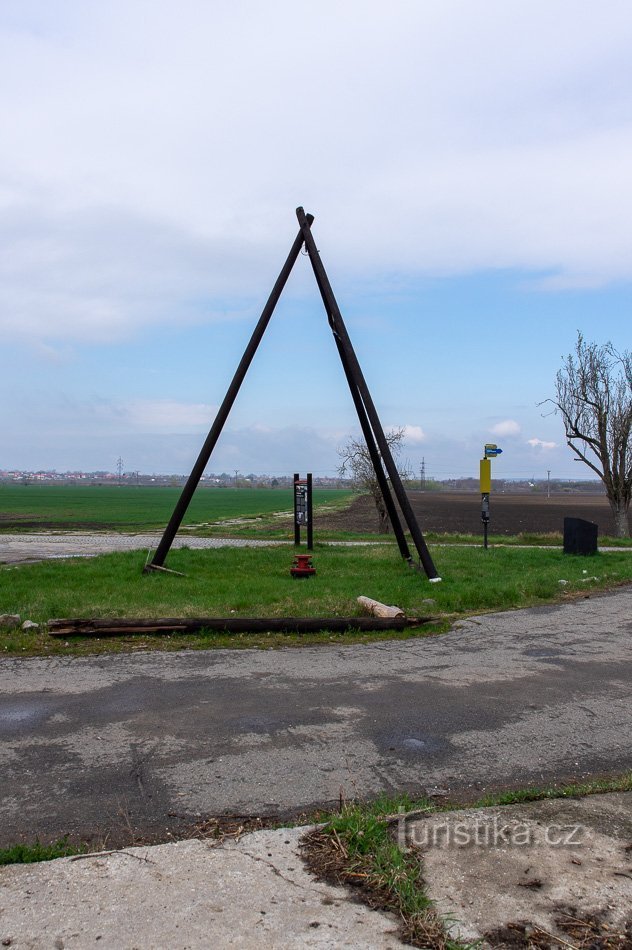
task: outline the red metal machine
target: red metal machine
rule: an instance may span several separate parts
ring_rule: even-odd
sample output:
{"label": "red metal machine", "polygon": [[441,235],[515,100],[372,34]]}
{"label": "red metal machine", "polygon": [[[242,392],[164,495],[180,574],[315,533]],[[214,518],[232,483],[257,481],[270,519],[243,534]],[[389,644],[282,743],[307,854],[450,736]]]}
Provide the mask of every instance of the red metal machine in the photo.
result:
{"label": "red metal machine", "polygon": [[293,564],[289,571],[294,578],[306,578],[316,574],[316,570],[313,566],[312,559],[312,555],[306,554],[296,554],[294,558]]}

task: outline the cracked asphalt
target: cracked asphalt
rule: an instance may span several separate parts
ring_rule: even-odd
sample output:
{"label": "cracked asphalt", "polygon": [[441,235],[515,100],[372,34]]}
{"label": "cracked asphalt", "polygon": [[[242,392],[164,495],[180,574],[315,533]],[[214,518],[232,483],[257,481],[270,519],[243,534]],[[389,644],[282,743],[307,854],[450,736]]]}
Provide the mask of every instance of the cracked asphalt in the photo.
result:
{"label": "cracked asphalt", "polygon": [[199,816],[230,814],[282,816],[356,796],[367,798],[381,793],[444,791],[474,797],[483,789],[532,784],[623,771],[631,767],[632,705],[632,586],[562,605],[486,615],[460,622],[450,634],[431,638],[334,647],[323,646],[269,651],[243,650],[0,660],[0,844],[69,834],[129,842],[130,829],[150,840],[177,832]]}

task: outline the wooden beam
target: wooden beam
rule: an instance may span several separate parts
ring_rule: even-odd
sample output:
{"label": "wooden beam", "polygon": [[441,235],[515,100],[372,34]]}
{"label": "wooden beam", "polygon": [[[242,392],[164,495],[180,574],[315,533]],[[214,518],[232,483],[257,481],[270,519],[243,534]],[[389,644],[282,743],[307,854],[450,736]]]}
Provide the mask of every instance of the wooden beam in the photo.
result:
{"label": "wooden beam", "polygon": [[207,630],[229,633],[246,633],[287,632],[303,634],[325,631],[343,633],[347,630],[373,632],[389,630],[401,630],[422,625],[434,621],[433,617],[399,618],[352,617],[264,618],[234,618],[203,617],[199,618],[158,618],[154,619],[126,618],[107,619],[85,618],[52,619],[48,623],[48,633],[55,637],[78,636],[95,636],[99,637],[141,635],[156,635],[174,633],[194,633]]}

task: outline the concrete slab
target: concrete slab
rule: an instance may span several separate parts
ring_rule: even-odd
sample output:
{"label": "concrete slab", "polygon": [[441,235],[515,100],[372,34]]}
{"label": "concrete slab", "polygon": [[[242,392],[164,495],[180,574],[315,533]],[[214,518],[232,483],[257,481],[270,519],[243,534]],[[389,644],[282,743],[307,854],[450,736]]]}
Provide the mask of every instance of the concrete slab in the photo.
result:
{"label": "concrete slab", "polygon": [[559,923],[569,924],[568,915],[580,919],[588,914],[605,926],[604,933],[632,935],[632,792],[589,796],[582,799],[563,799],[484,809],[470,809],[435,815],[407,824],[406,840],[422,850],[428,893],[435,902],[439,913],[452,919],[451,933],[465,940],[481,940],[518,922],[527,926],[527,933],[541,931],[569,942]]}
{"label": "concrete slab", "polygon": [[217,947],[264,948],[377,948],[391,950],[404,946],[397,937],[397,918],[350,901],[345,890],[320,883],[307,872],[298,852],[298,841],[306,829],[260,831],[220,844],[194,840],[74,859],[66,858],[34,865],[13,865],[0,868],[0,944],[21,950],[99,948],[103,950],[166,948],[173,950]]}

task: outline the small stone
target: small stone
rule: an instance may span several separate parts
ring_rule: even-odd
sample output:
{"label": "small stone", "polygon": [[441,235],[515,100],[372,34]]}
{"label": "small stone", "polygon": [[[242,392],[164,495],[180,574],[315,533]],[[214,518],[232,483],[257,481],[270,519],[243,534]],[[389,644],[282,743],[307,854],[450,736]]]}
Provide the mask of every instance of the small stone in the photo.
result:
{"label": "small stone", "polygon": [[559,585],[564,586],[568,585],[568,580],[562,579],[561,579],[558,581]]}
{"label": "small stone", "polygon": [[27,620],[22,623],[21,629],[26,631],[31,630],[39,629],[40,624],[29,620]]}
{"label": "small stone", "polygon": [[15,627],[19,626],[21,618],[19,614],[0,614],[0,627]]}
{"label": "small stone", "polygon": [[436,600],[432,598],[424,598],[422,601],[423,604],[430,605],[434,605],[436,604]]}

